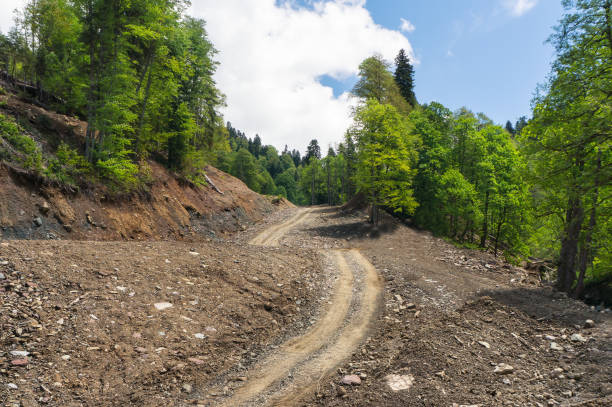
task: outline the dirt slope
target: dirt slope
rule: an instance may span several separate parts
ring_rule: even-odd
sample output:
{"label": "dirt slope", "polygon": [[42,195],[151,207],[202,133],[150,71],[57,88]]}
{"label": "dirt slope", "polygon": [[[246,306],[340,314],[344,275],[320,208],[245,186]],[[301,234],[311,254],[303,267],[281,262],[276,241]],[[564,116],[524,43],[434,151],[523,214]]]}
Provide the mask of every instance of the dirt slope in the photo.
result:
{"label": "dirt slope", "polygon": [[[95,193],[70,194],[53,187],[40,187],[24,176],[4,166],[0,167],[0,237],[7,239],[44,239],[105,240],[196,239],[213,237],[220,232],[233,232],[245,229],[248,225],[259,221],[278,208],[271,200],[252,191],[241,181],[210,166],[206,170],[209,177],[224,194],[217,193],[212,187],[193,187],[182,184],[157,163],[151,163],[153,177],[155,181],[147,195],[136,195],[116,201]],[[279,205],[286,208],[289,204],[284,201]]]}
{"label": "dirt slope", "polygon": [[[275,210],[294,206],[285,199],[274,200],[251,191],[243,182],[210,166],[206,168],[207,175],[222,193],[217,192],[212,186],[196,187],[181,181],[156,162],[148,161],[153,182],[148,191],[127,197],[111,199],[100,186],[92,186],[81,193],[74,193],[62,188],[47,185],[42,179],[7,163],[0,162],[0,238],[14,239],[131,240],[187,239],[194,240],[213,237],[219,233],[230,233],[245,229],[248,225],[261,220]],[[49,154],[61,141],[73,146],[83,145],[86,122],[27,103],[12,94],[0,95],[0,111],[17,119],[26,129],[28,134],[40,147],[44,154]]]}

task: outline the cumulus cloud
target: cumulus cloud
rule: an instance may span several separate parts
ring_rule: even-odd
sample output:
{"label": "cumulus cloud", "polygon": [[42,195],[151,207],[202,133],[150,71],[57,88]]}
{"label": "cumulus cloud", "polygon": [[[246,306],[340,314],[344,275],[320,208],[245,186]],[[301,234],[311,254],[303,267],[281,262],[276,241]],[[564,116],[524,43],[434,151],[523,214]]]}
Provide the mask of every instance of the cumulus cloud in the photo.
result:
{"label": "cumulus cloud", "polygon": [[400,28],[401,31],[408,33],[415,31],[416,27],[409,21],[403,18],[400,18],[401,23]]}
{"label": "cumulus cloud", "polygon": [[539,0],[503,0],[503,4],[505,8],[509,11],[511,15],[517,17],[521,16],[529,11],[536,6]]}
{"label": "cumulus cloud", "polygon": [[257,0],[201,0],[194,3],[189,12],[206,20],[210,38],[220,52],[217,57],[220,63],[216,79],[220,88],[227,96],[226,119],[249,135],[260,134],[265,142],[281,148],[286,144],[303,151],[310,140],[316,137],[325,151],[328,145],[341,141],[344,132],[350,124],[350,107],[354,104],[347,92],[335,97],[332,88],[321,85],[318,79],[324,74],[342,82],[357,74],[359,62],[377,52],[390,61],[403,47],[412,58],[413,53],[410,43],[400,32],[383,28],[375,23],[365,6],[365,0],[344,0],[310,1],[308,7],[299,6],[295,1]]}
{"label": "cumulus cloud", "polygon": [[0,31],[7,33],[14,24],[14,15],[13,11],[16,9],[21,9],[25,5],[26,1],[24,0],[2,0],[2,5],[3,13],[0,13]]}

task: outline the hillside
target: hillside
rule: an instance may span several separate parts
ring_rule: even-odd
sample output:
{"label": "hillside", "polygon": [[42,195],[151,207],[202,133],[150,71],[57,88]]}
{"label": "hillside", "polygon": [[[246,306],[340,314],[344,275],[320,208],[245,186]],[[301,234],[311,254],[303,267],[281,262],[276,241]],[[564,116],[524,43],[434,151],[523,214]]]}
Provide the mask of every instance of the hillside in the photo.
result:
{"label": "hillside", "polygon": [[[155,161],[148,160],[150,182],[145,190],[123,195],[112,194],[103,184],[83,184],[78,188],[48,178],[36,171],[26,169],[18,159],[11,159],[11,155],[5,154],[0,164],[0,237],[23,239],[85,239],[106,240],[129,239],[197,239],[214,237],[216,233],[235,232],[273,212],[278,205],[284,206],[291,205],[283,200],[274,200],[253,192],[240,180],[208,165],[205,170],[212,184],[200,187],[169,171]],[[62,115],[29,103],[11,92],[0,96],[0,113],[15,120],[24,129],[22,136],[32,140],[42,152],[42,162],[52,159],[57,145],[61,142],[76,146],[82,145],[87,124],[73,117]],[[0,148],[12,148],[5,141]]]}

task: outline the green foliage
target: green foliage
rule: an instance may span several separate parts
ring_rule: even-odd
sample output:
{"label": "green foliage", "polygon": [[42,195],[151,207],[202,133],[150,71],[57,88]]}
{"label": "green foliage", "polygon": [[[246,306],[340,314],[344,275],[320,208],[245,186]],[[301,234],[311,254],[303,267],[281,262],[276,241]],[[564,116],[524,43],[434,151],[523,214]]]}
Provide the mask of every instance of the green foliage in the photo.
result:
{"label": "green foliage", "polygon": [[359,80],[355,85],[352,92],[364,102],[372,98],[382,104],[388,104],[392,105],[401,113],[407,113],[410,109],[409,103],[404,99],[396,82],[389,70],[391,66],[380,56],[376,55],[368,58],[361,63],[359,67]]}
{"label": "green foliage", "polygon": [[612,37],[609,30],[612,17],[610,0],[565,0],[564,4],[568,12],[551,38],[558,54],[548,83],[534,99],[533,119],[521,131],[520,139],[525,153],[529,158],[530,177],[538,189],[538,204],[543,210],[544,215],[556,218],[552,223],[558,226],[560,244],[556,255],[558,264],[557,287],[580,297],[583,292],[585,275],[612,268],[606,247],[612,244],[609,231],[601,229],[609,226],[610,206],[606,202],[611,192],[612,130]]}
{"label": "green foliage", "polygon": [[418,105],[414,90],[414,69],[404,50],[401,48],[395,60],[396,68],[394,76],[395,81],[403,98],[414,108]]}
{"label": "green foliage", "polygon": [[[357,147],[356,173],[355,178],[358,189],[365,194],[373,207],[382,206],[390,208],[396,213],[404,215],[411,215],[418,205],[413,196],[412,181],[416,172],[413,168],[417,158],[417,147],[420,141],[410,133],[408,121],[399,113],[395,107],[378,103],[375,99],[369,99],[367,104],[357,108],[355,115],[355,123],[351,131],[351,135]],[[373,221],[376,222],[376,214],[373,213]]]}
{"label": "green foliage", "polygon": [[[11,118],[1,113],[0,114],[0,158],[16,162],[25,168],[40,171],[42,168],[42,154],[39,147],[33,139],[25,133],[23,129]],[[2,144],[7,143],[7,145]]]}
{"label": "green foliage", "polygon": [[152,155],[162,161],[165,156],[170,167],[196,182],[200,182],[205,164],[215,160],[217,152],[229,149],[227,135],[219,109],[225,102],[213,79],[217,64],[213,59],[216,51],[208,39],[203,21],[182,15],[188,4],[185,0],[112,2],[105,0],[28,0],[18,20],[18,27],[6,36],[0,36],[0,64],[12,75],[41,85],[44,90],[38,97],[46,104],[54,104],[58,110],[79,115],[87,120],[85,156],[101,179],[126,188],[136,188],[139,184],[134,167],[142,159]]}
{"label": "green foliage", "polygon": [[79,153],[64,143],[61,143],[56,152],[56,157],[50,160],[45,173],[48,177],[56,179],[63,183],[77,186],[85,180],[90,179],[93,175],[93,169],[91,164]]}
{"label": "green foliage", "polygon": [[139,167],[128,158],[124,157],[113,156],[105,160],[98,160],[95,167],[100,176],[104,180],[106,180],[112,191],[117,193],[128,192],[133,189],[139,184],[138,179]]}

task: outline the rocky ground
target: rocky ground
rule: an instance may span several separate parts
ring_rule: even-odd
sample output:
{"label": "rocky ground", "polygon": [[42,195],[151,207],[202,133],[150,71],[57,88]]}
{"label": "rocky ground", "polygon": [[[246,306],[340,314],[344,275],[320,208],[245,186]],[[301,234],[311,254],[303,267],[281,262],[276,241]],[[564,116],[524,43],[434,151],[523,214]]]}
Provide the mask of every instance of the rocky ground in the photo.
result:
{"label": "rocky ground", "polygon": [[[342,215],[330,210],[285,238],[285,244],[309,247],[358,247],[383,274],[385,281],[384,309],[367,342],[303,405],[350,406],[548,406],[560,405],[603,406],[612,405],[612,335],[610,314],[572,300],[540,283],[538,275],[506,263],[486,252],[458,248],[426,232],[419,232],[389,218],[377,229],[364,223],[365,214]],[[359,385],[342,383],[354,383],[353,376],[358,376]]]}
{"label": "rocky ground", "polygon": [[375,266],[384,281],[384,295],[367,340],[330,375],[321,377],[314,391],[300,405],[343,406],[612,406],[612,321],[609,315],[567,298],[540,283],[538,275],[508,264],[485,252],[458,248],[442,240],[389,219],[376,229],[364,223],[364,213],[344,214],[321,208],[279,239],[280,248],[254,247],[247,244],[255,235],[295,215],[296,209],[277,212],[264,222],[227,240],[207,243],[139,242],[0,241],[0,404],[12,406],[63,405],[211,405],[250,379],[248,370],[276,351],[285,340],[303,334],[320,316],[321,309],[326,308],[334,283],[320,250],[356,248]]}
{"label": "rocky ground", "polygon": [[[307,325],[316,315],[323,280],[318,275],[321,268],[316,255],[304,255],[304,251],[255,248],[225,244],[190,244],[171,242],[134,243],[124,242],[1,241],[0,246],[0,405],[12,406],[129,405],[189,405],[192,401],[215,396],[203,391],[227,372],[236,371],[238,361],[257,360],[264,348],[295,334],[296,327]],[[239,375],[225,380],[240,380]]]}

